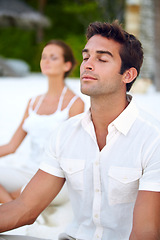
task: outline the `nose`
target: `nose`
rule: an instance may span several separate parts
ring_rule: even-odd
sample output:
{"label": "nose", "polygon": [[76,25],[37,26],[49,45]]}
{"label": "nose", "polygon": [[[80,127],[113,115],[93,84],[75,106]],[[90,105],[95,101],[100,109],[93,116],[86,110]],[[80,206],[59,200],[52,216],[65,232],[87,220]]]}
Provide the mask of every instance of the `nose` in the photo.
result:
{"label": "nose", "polygon": [[86,70],[94,71],[92,70],[94,70],[94,66],[93,61],[90,57],[85,63],[84,66]]}

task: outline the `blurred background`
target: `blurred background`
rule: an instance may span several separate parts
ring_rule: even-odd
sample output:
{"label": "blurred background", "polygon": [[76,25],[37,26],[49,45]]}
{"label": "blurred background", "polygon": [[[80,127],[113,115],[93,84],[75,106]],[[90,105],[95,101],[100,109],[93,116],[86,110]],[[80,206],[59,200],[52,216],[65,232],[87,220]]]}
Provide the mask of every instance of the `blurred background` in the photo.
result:
{"label": "blurred background", "polygon": [[[131,89],[136,103],[160,120],[160,110],[159,106],[160,100],[160,6],[160,0],[0,0],[0,144],[7,143],[13,135],[21,120],[28,102],[29,98],[42,94],[47,90],[47,79],[40,72],[39,64],[41,56],[41,52],[45,43],[51,39],[61,39],[68,43],[72,48],[77,61],[77,66],[69,79],[66,79],[66,84],[78,95],[85,101],[86,110],[90,105],[90,101],[89,97],[84,95],[80,92],[79,67],[82,59],[81,52],[86,42],[85,35],[86,28],[90,22],[97,21],[111,21],[118,19],[125,29],[139,38],[143,45],[144,51],[144,61],[141,73]],[[54,235],[57,228],[53,229],[53,224],[50,220],[47,230],[43,224],[24,227],[8,232],[8,234],[26,234],[32,236],[46,237],[49,238]],[[21,161],[25,161],[29,153],[28,136],[18,149],[16,157]],[[6,163],[14,163],[12,154],[0,159],[1,164]]]}
{"label": "blurred background", "polygon": [[61,39],[67,42],[72,47],[78,63],[71,77],[79,77],[79,66],[81,62],[81,51],[85,43],[85,30],[89,23],[93,21],[110,21],[117,19],[121,22],[126,30],[136,35],[141,41],[144,47],[145,57],[143,66],[140,77],[144,80],[145,84],[153,83],[157,91],[160,91],[160,14],[160,0],[0,0],[0,76],[21,76],[33,72],[40,72],[39,63],[41,52],[44,45],[49,39]]}

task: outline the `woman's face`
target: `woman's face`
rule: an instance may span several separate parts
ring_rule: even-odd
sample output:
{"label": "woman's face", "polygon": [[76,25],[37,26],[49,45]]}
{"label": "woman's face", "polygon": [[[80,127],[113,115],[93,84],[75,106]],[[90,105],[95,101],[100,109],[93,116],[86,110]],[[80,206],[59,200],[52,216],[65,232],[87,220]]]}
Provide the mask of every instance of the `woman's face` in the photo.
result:
{"label": "woman's face", "polygon": [[64,62],[63,49],[59,46],[54,44],[50,44],[43,48],[40,64],[41,70],[41,72],[45,75],[50,76],[57,77],[61,76],[64,77],[64,74],[67,70],[68,72],[67,64],[68,63]]}

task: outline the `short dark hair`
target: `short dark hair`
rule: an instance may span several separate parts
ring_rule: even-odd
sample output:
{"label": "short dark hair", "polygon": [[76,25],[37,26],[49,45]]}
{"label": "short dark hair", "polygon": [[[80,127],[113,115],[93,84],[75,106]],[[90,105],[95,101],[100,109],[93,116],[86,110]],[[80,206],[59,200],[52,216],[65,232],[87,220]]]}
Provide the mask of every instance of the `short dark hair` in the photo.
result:
{"label": "short dark hair", "polygon": [[68,61],[72,63],[72,66],[70,70],[66,72],[65,71],[64,78],[65,78],[70,74],[74,67],[75,67],[76,63],[75,56],[74,58],[73,52],[70,46],[61,40],[58,40],[54,39],[56,40],[51,40],[48,42],[47,42],[45,46],[50,45],[56,45],[62,48],[63,52],[64,60],[65,62],[69,62]]}
{"label": "short dark hair", "polygon": [[[97,21],[90,24],[89,25],[86,34],[87,40],[89,40],[92,36],[96,35],[100,35],[109,39],[111,39],[121,44],[120,55],[122,63],[121,67],[120,74],[122,74],[127,70],[132,67],[134,67],[137,71],[137,76],[139,75],[141,66],[142,66],[143,60],[143,50],[141,42],[133,35],[126,32],[118,22],[116,19],[113,23],[101,22],[97,22]],[[126,83],[126,91],[130,90],[136,78],[130,83]]]}

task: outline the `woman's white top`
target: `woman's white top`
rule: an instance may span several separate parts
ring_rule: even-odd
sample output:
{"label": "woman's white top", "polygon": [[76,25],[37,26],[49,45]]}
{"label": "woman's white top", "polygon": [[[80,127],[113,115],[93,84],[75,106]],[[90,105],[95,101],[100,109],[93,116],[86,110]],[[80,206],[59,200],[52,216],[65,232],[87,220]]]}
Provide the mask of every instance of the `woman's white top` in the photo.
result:
{"label": "woman's white top", "polygon": [[29,159],[27,159],[26,163],[26,167],[34,171],[38,169],[44,149],[45,144],[49,137],[52,131],[58,127],[61,123],[69,118],[69,111],[72,105],[78,97],[79,96],[74,96],[69,103],[66,108],[62,110],[62,105],[65,94],[67,90],[67,87],[65,86],[60,97],[57,109],[53,114],[47,115],[41,115],[37,114],[37,112],[45,96],[46,95],[42,95],[38,103],[34,109],[33,111],[33,104],[35,101],[36,97],[31,99],[30,105],[29,108],[29,116],[26,118],[22,127],[26,131],[30,138],[30,150]]}

